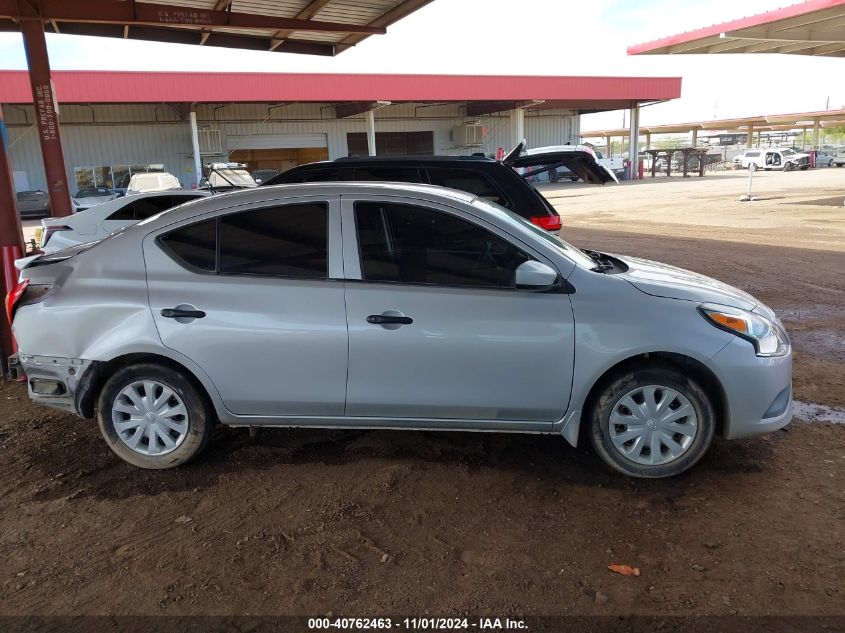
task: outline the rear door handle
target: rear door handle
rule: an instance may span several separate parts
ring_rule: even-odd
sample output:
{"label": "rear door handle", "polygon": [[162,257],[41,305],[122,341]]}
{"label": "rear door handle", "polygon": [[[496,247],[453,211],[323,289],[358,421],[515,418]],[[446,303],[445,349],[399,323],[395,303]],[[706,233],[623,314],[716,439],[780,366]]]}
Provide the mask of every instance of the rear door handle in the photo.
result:
{"label": "rear door handle", "polygon": [[402,316],[385,315],[379,314],[375,314],[367,316],[367,322],[373,324],[377,324],[381,325],[386,324],[395,324],[408,325],[413,323],[412,317]]}
{"label": "rear door handle", "polygon": [[207,315],[204,311],[198,310],[188,310],[175,308],[161,309],[161,316],[167,318],[203,318]]}

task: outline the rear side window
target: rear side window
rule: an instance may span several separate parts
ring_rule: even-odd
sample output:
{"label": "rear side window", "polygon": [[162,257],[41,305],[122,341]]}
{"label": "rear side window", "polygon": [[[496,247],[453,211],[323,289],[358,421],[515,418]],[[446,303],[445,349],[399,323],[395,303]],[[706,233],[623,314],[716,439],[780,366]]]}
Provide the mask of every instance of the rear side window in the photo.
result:
{"label": "rear side window", "polygon": [[516,267],[531,258],[508,242],[473,223],[450,214],[420,206],[375,202],[359,202],[354,205],[363,279],[370,281],[379,281],[493,288],[514,288]]}
{"label": "rear side window", "polygon": [[418,168],[384,166],[371,166],[369,167],[356,167],[354,170],[354,180],[359,181],[387,181],[396,182],[419,183],[423,182]]}
{"label": "rear side window", "polygon": [[761,153],[758,151],[750,151],[745,154],[748,157],[759,157]]}
{"label": "rear side window", "polygon": [[111,215],[106,218],[106,220],[135,220],[140,221],[145,219],[195,198],[190,196],[180,196],[176,197],[168,195],[145,197],[129,203]]}
{"label": "rear side window", "polygon": [[507,207],[508,202],[491,180],[484,174],[479,171],[464,169],[428,168],[428,173],[431,184],[461,190],[467,192],[494,203]]}
{"label": "rear side window", "polygon": [[308,203],[265,208],[227,215],[220,218],[220,250],[219,273],[224,274],[240,274],[322,279],[328,278],[328,205],[324,203]]}
{"label": "rear side window", "polygon": [[265,185],[286,184],[313,182],[333,182],[338,180],[338,169],[326,168],[324,169],[294,170],[280,174],[261,184]]}
{"label": "rear side window", "polygon": [[160,238],[160,242],[173,258],[187,267],[214,273],[216,265],[216,245],[217,219],[213,218],[177,229],[166,234]]}

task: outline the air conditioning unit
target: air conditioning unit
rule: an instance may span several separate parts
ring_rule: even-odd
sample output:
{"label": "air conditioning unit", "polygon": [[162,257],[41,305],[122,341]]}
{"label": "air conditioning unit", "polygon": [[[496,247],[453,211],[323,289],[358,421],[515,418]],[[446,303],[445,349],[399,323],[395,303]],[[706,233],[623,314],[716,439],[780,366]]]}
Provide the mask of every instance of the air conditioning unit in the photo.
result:
{"label": "air conditioning unit", "polygon": [[458,147],[467,147],[480,146],[484,144],[484,129],[481,124],[473,123],[457,126],[452,129],[452,140],[454,145]]}
{"label": "air conditioning unit", "polygon": [[202,155],[222,155],[222,146],[220,132],[218,129],[203,128],[198,130],[198,138],[200,153]]}

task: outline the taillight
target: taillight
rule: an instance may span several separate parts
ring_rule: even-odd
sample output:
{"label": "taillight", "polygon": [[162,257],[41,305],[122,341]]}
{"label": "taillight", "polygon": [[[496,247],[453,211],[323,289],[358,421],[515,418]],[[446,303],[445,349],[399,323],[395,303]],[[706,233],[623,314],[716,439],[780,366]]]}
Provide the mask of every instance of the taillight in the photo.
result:
{"label": "taillight", "polygon": [[562,225],[561,219],[559,215],[545,215],[543,216],[534,216],[530,217],[530,221],[534,224],[546,230],[552,231],[561,229]]}
{"label": "taillight", "polygon": [[24,279],[21,281],[17,282],[11,291],[7,294],[5,304],[8,321],[11,324],[13,320],[15,310],[18,302],[29,284],[30,279]]}
{"label": "taillight", "polygon": [[49,226],[45,227],[42,238],[41,245],[43,247],[47,245],[47,243],[54,233],[61,231],[69,231],[73,229],[68,226],[60,225],[58,226]]}

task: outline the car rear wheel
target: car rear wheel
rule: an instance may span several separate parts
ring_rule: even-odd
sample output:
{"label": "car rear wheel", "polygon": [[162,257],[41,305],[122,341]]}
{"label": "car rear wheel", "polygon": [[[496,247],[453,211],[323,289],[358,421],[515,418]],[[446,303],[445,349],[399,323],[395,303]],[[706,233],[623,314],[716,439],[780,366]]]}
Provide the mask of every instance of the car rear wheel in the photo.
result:
{"label": "car rear wheel", "polygon": [[116,372],[106,383],[101,392],[97,407],[100,430],[110,448],[125,461],[137,467],[149,469],[164,469],[179,466],[199,454],[207,443],[212,431],[214,417],[204,398],[192,382],[170,367],[152,363],[144,363],[126,367]]}
{"label": "car rear wheel", "polygon": [[611,380],[601,391],[592,410],[590,420],[590,436],[593,447],[604,462],[615,470],[633,477],[658,478],[673,476],[686,471],[702,458],[711,444],[715,428],[714,408],[707,394],[693,379],[669,365],[656,365],[651,367],[631,370]]}
{"label": "car rear wheel", "polygon": [[548,171],[549,175],[549,178],[550,182],[555,183],[559,181],[559,175],[556,169],[552,169]]}

